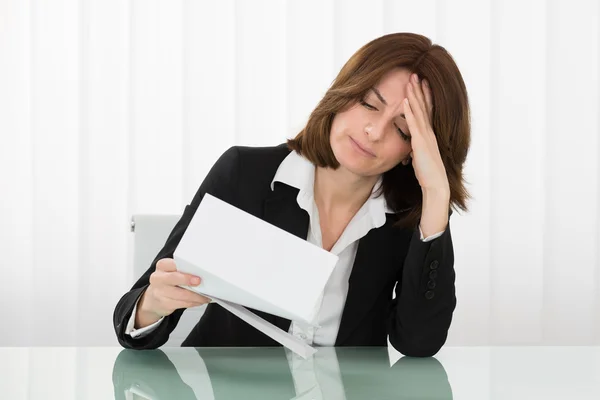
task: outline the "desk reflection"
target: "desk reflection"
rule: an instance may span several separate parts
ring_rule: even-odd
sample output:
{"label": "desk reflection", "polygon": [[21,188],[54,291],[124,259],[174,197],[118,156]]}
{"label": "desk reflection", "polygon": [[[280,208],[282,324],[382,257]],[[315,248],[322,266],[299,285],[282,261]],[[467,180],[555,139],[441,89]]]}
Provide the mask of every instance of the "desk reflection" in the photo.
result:
{"label": "desk reflection", "polygon": [[162,350],[122,350],[116,359],[113,370],[114,399],[132,400],[187,399],[324,399],[328,400],[341,399],[452,399],[452,391],[445,369],[437,359],[402,357],[391,368],[387,348],[322,348],[310,359],[304,360],[283,348],[166,348]]}

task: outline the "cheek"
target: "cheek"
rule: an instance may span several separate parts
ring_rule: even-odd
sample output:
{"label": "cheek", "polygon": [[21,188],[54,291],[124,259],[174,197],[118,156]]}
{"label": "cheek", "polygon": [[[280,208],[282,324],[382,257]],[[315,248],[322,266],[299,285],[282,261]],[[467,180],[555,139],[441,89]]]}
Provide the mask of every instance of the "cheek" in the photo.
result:
{"label": "cheek", "polygon": [[336,115],[333,120],[332,123],[330,131],[330,137],[333,139],[340,135],[340,133],[343,129],[342,127],[344,123],[343,118],[342,116],[338,115]]}
{"label": "cheek", "polygon": [[355,127],[360,126],[360,111],[355,106],[347,110],[337,113],[332,121],[331,132],[330,132],[332,137],[338,137],[342,135],[350,133],[351,127]]}
{"label": "cheek", "polygon": [[386,157],[386,165],[392,168],[406,158],[410,154],[411,150],[410,143],[406,142],[402,138],[398,137],[391,141],[387,147]]}

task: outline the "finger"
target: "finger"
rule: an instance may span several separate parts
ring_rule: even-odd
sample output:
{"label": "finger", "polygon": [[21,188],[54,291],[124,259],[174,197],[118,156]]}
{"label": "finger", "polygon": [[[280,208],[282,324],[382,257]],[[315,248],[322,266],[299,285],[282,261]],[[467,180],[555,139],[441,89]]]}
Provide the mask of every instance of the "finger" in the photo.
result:
{"label": "finger", "polygon": [[414,160],[414,150],[420,148],[424,139],[421,129],[418,126],[417,119],[414,113],[414,109],[411,102],[407,99],[405,99],[404,111],[406,119],[409,129],[411,137],[411,159]]}
{"label": "finger", "polygon": [[[420,102],[415,92],[414,86],[411,81],[408,86],[407,98],[409,99],[411,110],[416,120],[420,120],[426,118]],[[412,134],[412,129],[411,132]]]}
{"label": "finger", "polygon": [[173,311],[179,309],[184,309],[201,306],[203,304],[198,304],[189,302],[173,300],[168,298],[164,298],[161,307],[170,311]]}
{"label": "finger", "polygon": [[425,102],[426,102],[429,119],[431,121],[432,114],[433,110],[433,105],[431,89],[427,80],[422,80],[423,86],[423,90],[425,98]]}
{"label": "finger", "polygon": [[172,286],[185,285],[198,286],[201,282],[201,278],[196,276],[176,271],[174,272],[167,272],[158,270],[154,272],[150,277],[150,284]]}
{"label": "finger", "polygon": [[196,305],[201,305],[210,302],[210,299],[204,296],[186,289],[178,287],[167,286],[159,290],[159,295],[171,300],[175,301],[184,302]]}
{"label": "finger", "polygon": [[[404,103],[404,112],[405,116],[411,135],[411,143],[413,142],[415,137],[418,136],[419,131],[416,127],[416,123],[415,118],[412,107],[412,104],[409,98],[405,98]],[[417,100],[412,100],[415,101]]]}
{"label": "finger", "polygon": [[159,270],[168,272],[175,271],[177,270],[176,265],[173,259],[169,258],[163,258],[156,263],[156,270]]}
{"label": "finger", "polygon": [[419,78],[417,74],[413,74],[412,76],[411,83],[413,91],[418,101],[419,106],[420,106],[425,114],[427,111],[426,101],[423,90],[422,85]]}

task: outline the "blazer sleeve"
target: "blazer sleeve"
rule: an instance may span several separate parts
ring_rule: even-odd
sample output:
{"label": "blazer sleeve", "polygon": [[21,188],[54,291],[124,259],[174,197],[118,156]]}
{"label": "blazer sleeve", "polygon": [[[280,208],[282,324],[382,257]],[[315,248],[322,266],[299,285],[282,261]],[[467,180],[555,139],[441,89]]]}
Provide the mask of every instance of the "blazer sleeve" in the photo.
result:
{"label": "blazer sleeve", "polygon": [[179,309],[165,318],[155,331],[144,337],[133,338],[125,334],[126,327],[135,305],[140,297],[148,287],[150,275],[154,272],[158,261],[164,258],[172,258],[175,251],[203,197],[207,193],[230,203],[234,203],[239,174],[239,148],[234,146],[227,150],[216,162],[209,172],[189,205],[187,205],[181,217],[169,235],[163,247],[158,253],[147,271],[142,275],[128,292],[123,295],[116,305],[113,315],[113,325],[119,342],[124,348],[141,349],[155,349],[166,343],[170,334],[175,328],[185,309]]}
{"label": "blazer sleeve", "polygon": [[456,305],[455,284],[454,255],[449,223],[441,236],[429,242],[420,241],[419,229],[415,229],[411,238],[408,251],[395,290],[395,299],[392,300],[389,312],[388,325],[389,340],[395,349],[406,356],[419,357],[430,357],[436,354],[445,343]]}

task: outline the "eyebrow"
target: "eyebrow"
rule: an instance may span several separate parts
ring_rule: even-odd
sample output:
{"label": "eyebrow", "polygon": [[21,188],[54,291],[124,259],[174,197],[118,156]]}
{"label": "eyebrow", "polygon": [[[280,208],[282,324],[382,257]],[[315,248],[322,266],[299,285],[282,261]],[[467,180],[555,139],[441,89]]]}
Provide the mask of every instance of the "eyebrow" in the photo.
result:
{"label": "eyebrow", "polygon": [[[388,105],[386,101],[381,94],[377,88],[373,87],[371,89],[382,103],[387,106]],[[404,119],[406,119],[406,117],[404,113],[401,113],[399,116]]]}

